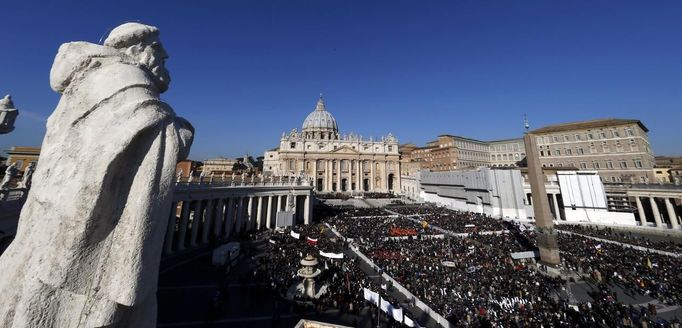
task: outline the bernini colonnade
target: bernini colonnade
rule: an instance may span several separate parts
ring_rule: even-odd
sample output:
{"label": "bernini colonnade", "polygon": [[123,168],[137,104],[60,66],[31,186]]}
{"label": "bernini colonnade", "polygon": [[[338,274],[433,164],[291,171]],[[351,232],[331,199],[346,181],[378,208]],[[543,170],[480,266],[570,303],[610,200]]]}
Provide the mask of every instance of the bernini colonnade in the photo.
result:
{"label": "bernini colonnade", "polygon": [[224,239],[241,232],[275,228],[277,213],[281,211],[294,211],[294,222],[309,224],[312,218],[312,187],[308,180],[299,178],[272,178],[267,181],[243,181],[212,183],[200,182],[178,183],[175,190],[164,243],[164,255],[209,243],[210,239]]}

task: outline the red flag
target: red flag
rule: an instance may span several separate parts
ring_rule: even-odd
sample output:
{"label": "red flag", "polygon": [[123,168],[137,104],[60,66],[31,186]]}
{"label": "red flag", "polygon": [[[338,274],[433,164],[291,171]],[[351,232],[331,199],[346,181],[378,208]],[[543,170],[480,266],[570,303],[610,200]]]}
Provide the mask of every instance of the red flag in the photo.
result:
{"label": "red flag", "polygon": [[309,245],[316,246],[318,241],[318,239],[313,239],[309,237],[306,237],[306,240]]}

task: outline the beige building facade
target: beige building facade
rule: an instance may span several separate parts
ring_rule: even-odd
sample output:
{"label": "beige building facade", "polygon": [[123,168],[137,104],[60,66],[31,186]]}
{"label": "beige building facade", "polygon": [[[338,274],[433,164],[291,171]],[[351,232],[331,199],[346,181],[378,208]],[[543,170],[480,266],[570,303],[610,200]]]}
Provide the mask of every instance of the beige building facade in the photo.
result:
{"label": "beige building facade", "polygon": [[538,129],[531,132],[537,139],[538,150],[543,167],[572,167],[581,170],[597,170],[603,182],[614,183],[647,183],[656,181],[653,174],[654,158],[648,138],[648,130],[641,121],[626,119],[601,119],[595,120],[553,125]]}
{"label": "beige building facade", "polygon": [[523,138],[517,138],[513,139],[490,141],[488,143],[490,158],[489,167],[517,167],[519,162],[526,157],[525,148]]}
{"label": "beige building facade", "polygon": [[207,176],[212,174],[216,175],[227,174],[232,174],[233,167],[238,161],[234,159],[223,158],[225,157],[220,157],[218,158],[210,159],[203,161],[203,167],[202,172]]}
{"label": "beige building facade", "polygon": [[293,176],[304,175],[312,179],[315,190],[319,192],[385,192],[400,190],[400,158],[397,138],[390,134],[378,140],[366,139],[354,134],[341,135],[334,117],[326,109],[324,100],[321,96],[314,111],[306,117],[301,132],[294,129],[289,133],[283,133],[278,148],[264,152],[264,175]]}

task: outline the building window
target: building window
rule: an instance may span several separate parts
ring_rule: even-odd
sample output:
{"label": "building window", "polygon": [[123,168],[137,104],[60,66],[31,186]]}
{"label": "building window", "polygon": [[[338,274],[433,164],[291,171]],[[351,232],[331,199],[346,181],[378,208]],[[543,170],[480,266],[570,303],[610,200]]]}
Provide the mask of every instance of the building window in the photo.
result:
{"label": "building window", "polygon": [[634,136],[634,133],[632,129],[628,128],[627,130],[626,128],[626,132],[628,136]]}
{"label": "building window", "polygon": [[572,154],[572,149],[566,149],[566,155],[571,156]]}
{"label": "building window", "polygon": [[619,130],[615,130],[615,128],[612,132],[613,136],[617,138],[621,136],[620,135],[618,131]]}
{"label": "building window", "polygon": [[587,136],[588,140],[593,140],[594,138],[592,133],[588,133]]}
{"label": "building window", "polygon": [[556,151],[556,155],[559,156],[561,155],[561,153],[560,149],[557,149]]}
{"label": "building window", "polygon": [[597,161],[593,161],[593,168],[595,169],[599,169],[600,167],[599,168],[599,163]]}
{"label": "building window", "polygon": [[551,156],[551,150],[548,149],[547,152],[547,156]]}
{"label": "building window", "polygon": [[555,142],[559,142],[558,136],[553,136],[553,141]]}
{"label": "building window", "polygon": [[392,152],[393,148],[394,147],[389,145],[388,147],[388,151],[391,152]]}
{"label": "building window", "polygon": [[634,163],[635,163],[635,167],[638,168],[642,168],[642,164],[641,160],[635,160]]}
{"label": "building window", "polygon": [[606,167],[609,169],[613,169],[613,162],[609,160],[610,161],[606,161]]}
{"label": "building window", "polygon": [[576,141],[580,141],[581,139],[581,135],[577,134],[576,133],[575,138]]}
{"label": "building window", "polygon": [[622,159],[619,163],[621,169],[626,169],[627,167],[627,162],[623,160]]}
{"label": "building window", "polygon": [[600,136],[602,139],[606,139],[607,137],[605,132],[601,132],[600,135]]}
{"label": "building window", "polygon": [[587,167],[587,166],[586,162],[580,162],[580,168],[582,169],[586,169]]}
{"label": "building window", "polygon": [[544,156],[544,152],[542,149],[540,152],[540,156]]}
{"label": "building window", "polygon": [[291,142],[290,144],[290,148],[293,149],[297,148],[296,147],[296,142]]}
{"label": "building window", "polygon": [[578,155],[582,155],[584,154],[583,150],[584,149],[580,147],[578,148],[577,149],[577,153]]}

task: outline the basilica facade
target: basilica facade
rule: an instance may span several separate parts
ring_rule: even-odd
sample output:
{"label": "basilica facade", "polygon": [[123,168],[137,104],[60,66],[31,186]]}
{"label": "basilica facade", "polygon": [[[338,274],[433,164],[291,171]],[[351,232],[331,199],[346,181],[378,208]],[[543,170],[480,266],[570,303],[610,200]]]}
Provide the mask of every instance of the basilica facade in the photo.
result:
{"label": "basilica facade", "polygon": [[340,135],[336,120],[326,108],[324,99],[320,97],[314,111],[307,116],[299,133],[295,128],[289,133],[283,133],[278,148],[264,152],[264,174],[282,176],[304,175],[312,178],[315,189],[320,192],[388,192],[400,189],[400,167],[398,147],[398,140],[390,134],[378,140],[366,139],[354,134]]}

